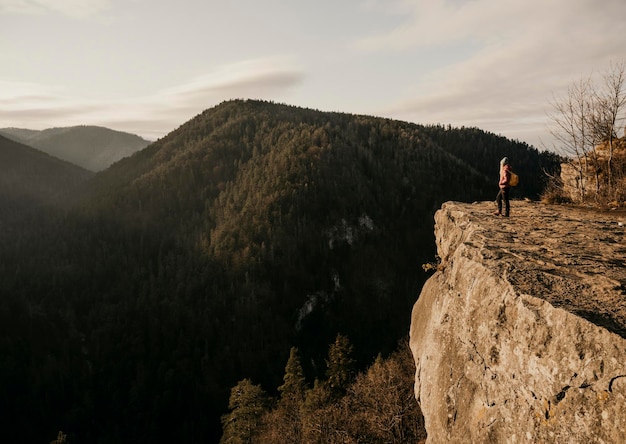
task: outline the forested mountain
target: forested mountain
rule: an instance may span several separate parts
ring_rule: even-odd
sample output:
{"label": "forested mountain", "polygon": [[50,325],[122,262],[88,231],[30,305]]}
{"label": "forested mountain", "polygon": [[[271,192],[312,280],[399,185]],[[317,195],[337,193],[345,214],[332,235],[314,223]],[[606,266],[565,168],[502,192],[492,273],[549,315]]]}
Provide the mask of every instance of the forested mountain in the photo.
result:
{"label": "forested mountain", "polygon": [[528,146],[477,130],[428,127],[381,118],[318,111],[258,101],[228,101],[206,111],[158,141],[96,175],[82,191],[82,202],[70,212],[42,222],[46,237],[30,237],[14,243],[12,238],[0,238],[8,246],[0,251],[0,336],[0,400],[13,407],[4,416],[6,438],[26,442],[51,440],[61,428],[78,442],[214,442],[221,434],[219,418],[226,410],[230,388],[246,377],[272,391],[279,387],[290,348],[298,346],[308,381],[323,374],[328,346],[340,332],[352,341],[357,368],[370,364],[379,353],[386,357],[408,331],[410,312],[425,277],[420,265],[434,260],[433,212],[446,200],[492,200],[497,192],[498,160],[506,154],[523,180],[516,196],[535,197],[541,188],[541,170],[557,168],[556,158]]}
{"label": "forested mountain", "polygon": [[118,160],[146,147],[150,142],[136,135],[95,126],[72,126],[74,127],[52,128],[40,131],[16,128],[0,128],[0,134],[8,138],[38,149],[53,156],[67,161],[94,172],[103,170]]}

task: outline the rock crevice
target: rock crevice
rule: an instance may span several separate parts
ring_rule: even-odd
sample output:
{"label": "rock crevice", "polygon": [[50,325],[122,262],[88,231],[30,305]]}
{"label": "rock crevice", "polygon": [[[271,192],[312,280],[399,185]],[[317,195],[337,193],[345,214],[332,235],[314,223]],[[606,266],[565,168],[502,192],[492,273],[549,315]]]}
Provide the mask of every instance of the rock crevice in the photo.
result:
{"label": "rock crevice", "polygon": [[625,217],[617,213],[603,213],[524,202],[514,202],[510,219],[492,217],[492,203],[465,204],[448,202],[435,215],[435,232],[441,267],[426,283],[412,313],[411,347],[416,363],[415,393],[424,414],[429,442],[569,442],[626,442],[626,316]]}

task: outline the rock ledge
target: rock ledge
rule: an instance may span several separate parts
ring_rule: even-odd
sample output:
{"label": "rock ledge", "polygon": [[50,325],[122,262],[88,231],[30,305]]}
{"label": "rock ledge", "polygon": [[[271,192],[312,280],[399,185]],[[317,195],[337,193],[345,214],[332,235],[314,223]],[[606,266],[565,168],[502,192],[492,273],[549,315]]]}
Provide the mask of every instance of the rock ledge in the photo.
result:
{"label": "rock ledge", "polygon": [[410,337],[416,368],[415,394],[424,414],[429,442],[478,442],[509,443],[528,442],[607,443],[626,442],[626,264],[626,218],[623,213],[604,213],[514,200],[510,219],[492,216],[493,203],[462,204],[448,201],[435,215],[435,225],[438,253],[442,261],[440,268],[426,283],[413,310]]}

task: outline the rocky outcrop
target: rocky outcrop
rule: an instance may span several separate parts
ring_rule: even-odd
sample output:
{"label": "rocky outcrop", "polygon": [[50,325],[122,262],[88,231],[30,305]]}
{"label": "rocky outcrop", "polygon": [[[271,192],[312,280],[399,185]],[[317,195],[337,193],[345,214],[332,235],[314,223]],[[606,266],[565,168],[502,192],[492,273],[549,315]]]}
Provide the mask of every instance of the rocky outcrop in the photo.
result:
{"label": "rocky outcrop", "polygon": [[416,368],[415,394],[423,412],[429,443],[457,442],[462,443],[626,443],[626,218],[624,214],[606,213],[520,201],[513,201],[511,218],[493,217],[493,203],[464,204],[448,202],[435,215],[438,253],[441,259],[439,270],[427,281],[413,310],[410,337]]}
{"label": "rocky outcrop", "polygon": [[611,143],[607,142],[600,143],[592,150],[580,155],[577,159],[572,159],[560,165],[560,175],[563,196],[575,202],[598,199],[607,201],[614,206],[619,206],[626,198],[626,137],[614,139]]}

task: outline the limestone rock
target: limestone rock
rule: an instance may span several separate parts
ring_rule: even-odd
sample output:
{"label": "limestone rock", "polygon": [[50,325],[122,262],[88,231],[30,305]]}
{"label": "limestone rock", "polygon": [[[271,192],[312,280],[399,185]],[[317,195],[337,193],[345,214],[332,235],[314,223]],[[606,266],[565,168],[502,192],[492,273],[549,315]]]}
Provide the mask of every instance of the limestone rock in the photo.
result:
{"label": "limestone rock", "polygon": [[510,219],[493,216],[493,203],[464,204],[448,202],[435,215],[435,231],[441,267],[426,283],[413,309],[410,338],[416,365],[415,394],[423,412],[429,443],[457,442],[462,443],[626,443],[626,216],[622,213],[605,213],[513,200]]}

